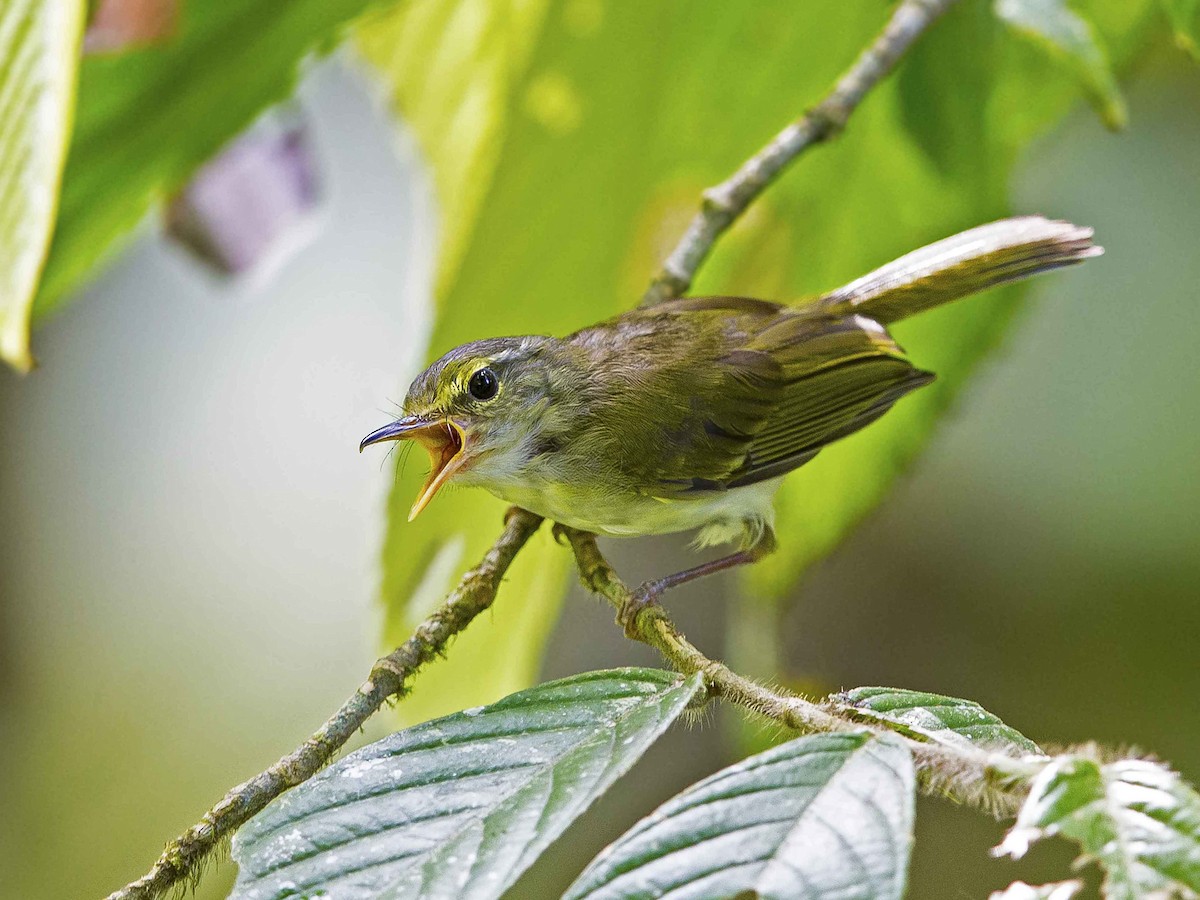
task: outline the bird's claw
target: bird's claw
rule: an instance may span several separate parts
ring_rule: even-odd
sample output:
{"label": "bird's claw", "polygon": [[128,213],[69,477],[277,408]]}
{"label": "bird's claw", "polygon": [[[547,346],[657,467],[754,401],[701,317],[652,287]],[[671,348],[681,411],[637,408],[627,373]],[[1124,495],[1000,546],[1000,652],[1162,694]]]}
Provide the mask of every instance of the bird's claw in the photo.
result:
{"label": "bird's claw", "polygon": [[569,537],[567,531],[567,527],[560,523],[556,522],[552,524],[552,534],[554,539],[557,544],[562,545],[569,541]]}
{"label": "bird's claw", "polygon": [[657,604],[657,592],[649,584],[644,584],[629,595],[620,606],[617,612],[616,621],[623,629],[626,637],[635,640],[641,639],[641,632],[638,626],[638,617],[646,609]]}

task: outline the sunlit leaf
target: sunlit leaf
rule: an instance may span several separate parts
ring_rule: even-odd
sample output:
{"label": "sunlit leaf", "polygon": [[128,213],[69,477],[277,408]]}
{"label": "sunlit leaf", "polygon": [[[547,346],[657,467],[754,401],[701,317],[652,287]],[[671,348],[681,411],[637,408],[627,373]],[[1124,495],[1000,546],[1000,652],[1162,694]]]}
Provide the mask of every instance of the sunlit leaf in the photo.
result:
{"label": "sunlit leaf", "polygon": [[834,696],[834,701],[851,709],[857,718],[868,721],[881,721],[896,726],[904,732],[950,746],[961,747],[979,747],[1007,752],[1017,755],[1041,753],[1037,745],[974,702],[925,692],[879,687],[860,687]]}
{"label": "sunlit leaf", "polygon": [[19,370],[26,371],[34,364],[29,349],[29,320],[35,292],[54,228],[61,175],[73,118],[78,60],[86,3],[82,0],[7,0],[0,8],[0,359]]}
{"label": "sunlit leaf", "polygon": [[325,896],[341,898],[496,898],[599,795],[633,764],[683,710],[700,689],[700,680],[646,668],[591,673],[550,683],[508,697],[492,706],[475,708],[402,731],[354,753],[272,803],[238,832],[232,852],[240,867],[233,900]]}
{"label": "sunlit leaf", "polygon": [[895,736],[872,737],[868,732],[802,737],[752,757],[710,776],[664,804],[605,850],[589,866],[567,892],[568,900],[615,900],[666,896],[696,898],[755,897],[764,900],[840,900],[851,897],[891,900],[903,896],[911,850],[915,780],[912,760],[905,745]]}
{"label": "sunlit leaf", "polygon": [[1069,754],[1055,758],[1034,778],[1029,796],[997,852],[1015,857],[1023,856],[1031,844],[1046,837],[1060,835],[1080,843],[1085,858],[1097,860],[1105,869],[1105,896],[1111,900],[1141,900],[1145,898],[1171,896],[1196,897],[1200,891],[1200,796],[1173,771],[1158,763],[1139,759],[1126,759],[1104,764],[1085,755]]}
{"label": "sunlit leaf", "polygon": [[1089,21],[1069,8],[1064,0],[995,0],[996,14],[1015,31],[1031,40],[1058,59],[1079,79],[1106,124],[1113,129],[1123,128],[1127,123],[1128,111],[1115,78],[1107,52]]}
{"label": "sunlit leaf", "polygon": [[[571,562],[570,551],[555,544],[546,527],[533,536],[507,572],[492,611],[473,622],[455,641],[444,659],[429,667],[395,711],[404,723],[418,722],[463,706],[486,704],[535,682],[545,644],[556,621]],[[480,491],[462,491],[440,494],[415,522],[407,523],[407,512],[421,485],[422,464],[410,462],[392,490],[388,508],[388,524],[383,557],[384,647],[395,646],[404,641],[453,586],[462,570],[477,563],[501,532],[505,505]]]}
{"label": "sunlit leaf", "polygon": [[[633,305],[696,209],[702,188],[721,180],[785,123],[821,98],[887,20],[888,4],[709,4],[701,17],[685,2],[617,3],[583,0],[560,4],[413,1],[364,25],[358,44],[379,71],[406,132],[413,134],[433,172],[441,213],[438,311],[431,356],[472,338],[519,333],[564,334]],[[1018,150],[1071,107],[1081,88],[1068,77],[1047,78],[1036,62],[1009,53],[1020,42],[996,40],[1001,24],[962,3],[921,42],[902,68],[919,64],[924,74],[903,92],[890,80],[869,97],[836,143],[811,153],[781,179],[718,246],[693,293],[737,293],[789,300],[837,286],[917,246],[1008,213],[1007,179]],[[824,452],[785,482],[776,506],[780,550],[747,572],[751,595],[771,600],[784,594],[808,564],[822,556],[868,511],[925,442],[934,424],[976,364],[1004,333],[1021,288],[1007,288],[901,324],[896,331],[918,365],[939,373],[939,382],[905,400],[880,422]],[[439,586],[470,564],[493,536],[500,507],[476,489],[437,499],[415,524],[405,522],[422,465],[414,462],[395,490],[384,560],[389,643],[406,635],[416,619],[406,612],[409,593],[432,559],[458,559]],[[534,653],[521,667],[532,674],[540,644],[497,615],[491,641],[468,631],[472,654],[455,654],[434,673],[449,690],[485,691],[479,680],[456,675],[516,664],[516,653]],[[542,634],[557,614],[559,594],[506,586]],[[1144,11],[1149,0],[1105,4],[1104,29],[1124,29]],[[534,568],[562,565],[548,548],[530,552]],[[444,712],[458,701],[448,695],[431,707]]]}
{"label": "sunlit leaf", "polygon": [[293,91],[302,60],[313,51],[330,48],[340,33],[340,27],[370,5],[370,0],[293,0],[284,4],[257,0],[185,3],[176,36],[167,42],[111,56],[88,57],[81,68],[78,115],[62,189],[60,217],[34,309],[35,318],[54,311],[72,289],[153,206],[181,187],[198,167],[270,105],[286,98]]}

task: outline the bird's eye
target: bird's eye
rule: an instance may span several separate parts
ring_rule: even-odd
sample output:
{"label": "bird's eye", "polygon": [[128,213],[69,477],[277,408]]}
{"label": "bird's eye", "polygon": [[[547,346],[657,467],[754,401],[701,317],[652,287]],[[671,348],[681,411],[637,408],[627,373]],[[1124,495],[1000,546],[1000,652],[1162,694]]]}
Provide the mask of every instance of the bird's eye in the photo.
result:
{"label": "bird's eye", "polygon": [[490,368],[484,367],[473,374],[468,383],[468,389],[472,397],[481,401],[489,400],[495,396],[500,386],[496,375]]}

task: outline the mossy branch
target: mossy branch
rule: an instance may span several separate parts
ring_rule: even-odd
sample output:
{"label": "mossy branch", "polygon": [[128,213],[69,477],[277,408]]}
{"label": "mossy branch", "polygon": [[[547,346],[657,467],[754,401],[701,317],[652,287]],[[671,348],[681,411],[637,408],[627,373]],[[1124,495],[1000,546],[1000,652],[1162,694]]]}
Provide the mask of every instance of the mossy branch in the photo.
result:
{"label": "mossy branch", "polygon": [[641,306],[650,306],[675,298],[686,292],[715,243],[790,163],[811,147],[836,136],[871,89],[889,74],[912,44],[958,0],[902,0],[882,31],[837,83],[832,92],[799,119],[787,126],[725,181],[703,192],[701,207],[641,299]]}
{"label": "mossy branch", "polygon": [[205,858],[229,835],[286,790],[308,780],[325,765],[388,699],[402,697],[409,690],[412,677],[427,663],[443,653],[450,640],[493,603],[503,577],[515,557],[542,522],[542,518],[521,510],[514,510],[508,515],[502,534],[477,566],[466,572],[444,602],[419,625],[411,637],[391,653],[376,661],[367,679],[318,730],[300,746],[257,775],[230,790],[200,821],[167,845],[159,859],[145,875],[108,896],[107,900],[149,900],[160,897],[179,883],[195,879]]}
{"label": "mossy branch", "polygon": [[[799,695],[763,686],[737,673],[724,664],[707,657],[681,633],[658,602],[652,602],[641,608],[633,622],[633,637],[657,649],[672,667],[685,674],[701,673],[711,697],[718,697],[803,734],[867,728],[894,732],[909,745],[925,792],[981,809],[993,816],[1014,815],[1028,789],[1029,780],[1044,764],[1046,757],[1022,756],[974,747],[951,746],[923,739],[904,726],[864,720],[856,710],[828,700],[814,701]],[[635,601],[636,593],[626,586],[602,554],[592,534],[556,524],[555,533],[570,542],[584,586],[607,599],[617,611]]]}

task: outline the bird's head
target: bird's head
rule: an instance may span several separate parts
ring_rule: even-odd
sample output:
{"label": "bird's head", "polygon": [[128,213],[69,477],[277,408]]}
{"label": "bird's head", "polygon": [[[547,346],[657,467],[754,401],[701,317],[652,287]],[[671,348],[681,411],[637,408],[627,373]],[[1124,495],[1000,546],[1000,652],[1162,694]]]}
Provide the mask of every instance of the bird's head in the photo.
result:
{"label": "bird's head", "polygon": [[411,384],[403,405],[404,416],[366,436],[360,444],[360,451],[373,443],[414,439],[430,454],[431,473],[409,513],[410,522],[451,478],[466,484],[490,485],[515,476],[536,450],[543,428],[555,417],[545,415],[555,394],[556,372],[562,369],[552,361],[561,357],[562,342],[547,337],[512,337],[474,341],[451,350],[425,369]]}

